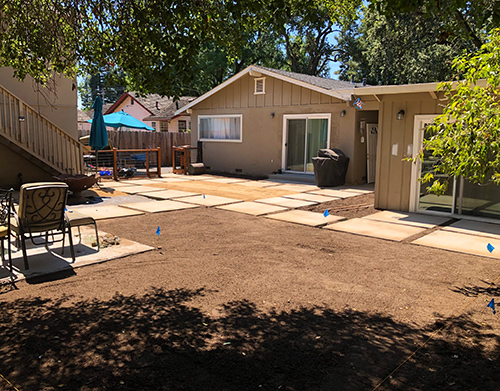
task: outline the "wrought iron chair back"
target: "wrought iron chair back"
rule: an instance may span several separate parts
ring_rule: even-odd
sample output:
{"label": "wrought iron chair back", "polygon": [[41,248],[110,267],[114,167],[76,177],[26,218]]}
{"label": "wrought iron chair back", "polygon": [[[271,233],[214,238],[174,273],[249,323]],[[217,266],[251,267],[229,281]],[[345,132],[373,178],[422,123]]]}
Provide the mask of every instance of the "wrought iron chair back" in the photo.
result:
{"label": "wrought iron chair back", "polygon": [[[74,262],[74,250],[71,236],[66,219],[65,214],[68,191],[68,185],[60,182],[40,182],[21,185],[19,205],[17,216],[17,224],[13,229],[20,237],[23,254],[25,269],[29,269],[26,253],[25,241],[28,235],[34,245],[44,244],[48,249],[48,236],[50,232],[53,236],[54,232],[62,234],[63,247],[64,245],[64,235],[68,232],[72,258]],[[43,243],[37,242],[33,239],[41,236],[45,233],[45,239]],[[40,234],[34,237],[33,234]]]}
{"label": "wrought iron chair back", "polygon": [[12,199],[13,189],[5,190],[0,188],[0,234],[2,257],[2,261],[5,262],[5,253],[4,240],[7,240],[8,256],[10,269],[11,273],[13,268],[12,266],[11,245],[10,239],[11,231],[11,215],[13,210],[12,205]]}

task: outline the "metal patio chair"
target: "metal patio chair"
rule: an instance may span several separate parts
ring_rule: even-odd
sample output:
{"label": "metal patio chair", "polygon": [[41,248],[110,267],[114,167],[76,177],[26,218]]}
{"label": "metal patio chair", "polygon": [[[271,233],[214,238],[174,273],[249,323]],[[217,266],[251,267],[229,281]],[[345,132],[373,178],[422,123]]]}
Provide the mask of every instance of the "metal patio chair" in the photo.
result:
{"label": "metal patio chair", "polygon": [[[48,251],[48,244],[61,241],[64,249],[64,237],[68,233],[72,260],[75,261],[75,255],[72,237],[65,215],[66,205],[68,193],[68,185],[60,182],[41,182],[25,184],[21,186],[18,211],[15,215],[15,223],[12,228],[21,244],[25,269],[29,270],[25,241],[29,238],[34,245],[39,245],[44,244]],[[61,239],[55,240],[56,233],[62,235]],[[49,242],[49,234],[53,240]]]}
{"label": "metal patio chair", "polygon": [[8,190],[0,189],[0,234],[2,257],[2,262],[5,262],[5,250],[4,241],[7,240],[8,256],[9,264],[11,273],[13,271],[11,249],[11,243],[10,239],[11,233],[11,217],[13,209],[12,206],[12,199],[13,189]]}

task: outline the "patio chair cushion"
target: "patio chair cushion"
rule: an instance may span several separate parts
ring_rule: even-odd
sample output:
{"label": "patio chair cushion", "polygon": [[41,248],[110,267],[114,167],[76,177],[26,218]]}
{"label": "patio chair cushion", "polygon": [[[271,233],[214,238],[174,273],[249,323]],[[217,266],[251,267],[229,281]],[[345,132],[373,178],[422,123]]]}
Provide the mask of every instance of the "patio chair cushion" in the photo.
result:
{"label": "patio chair cushion", "polygon": [[8,227],[6,226],[0,226],[0,237],[6,237],[8,234]]}

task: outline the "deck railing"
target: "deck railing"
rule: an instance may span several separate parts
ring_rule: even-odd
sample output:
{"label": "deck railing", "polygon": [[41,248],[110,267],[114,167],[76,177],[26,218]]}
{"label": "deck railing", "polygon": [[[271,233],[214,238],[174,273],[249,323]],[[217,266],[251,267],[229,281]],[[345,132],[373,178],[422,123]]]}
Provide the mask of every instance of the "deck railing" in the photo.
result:
{"label": "deck railing", "polygon": [[83,172],[83,151],[81,143],[66,133],[40,113],[0,85],[0,136],[4,137],[9,141],[60,173],[78,174]]}

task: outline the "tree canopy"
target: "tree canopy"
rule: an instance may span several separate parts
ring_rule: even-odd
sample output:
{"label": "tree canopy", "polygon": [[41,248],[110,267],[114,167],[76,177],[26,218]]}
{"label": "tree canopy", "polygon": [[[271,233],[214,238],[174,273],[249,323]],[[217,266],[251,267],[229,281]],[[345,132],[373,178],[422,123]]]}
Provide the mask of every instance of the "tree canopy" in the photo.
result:
{"label": "tree canopy", "polygon": [[459,37],[453,41],[441,42],[437,38],[443,23],[436,17],[425,17],[419,10],[400,14],[389,19],[374,8],[365,7],[360,21],[351,24],[343,29],[342,33],[338,35],[337,60],[341,63],[338,72],[340,80],[351,80],[352,76],[357,82],[366,79],[368,84],[379,85],[405,84],[448,80],[455,74],[451,67],[452,60],[466,49],[472,50],[468,40]]}
{"label": "tree canopy", "polygon": [[[433,173],[427,174],[422,181],[431,183],[429,191],[442,195],[448,186],[448,179],[436,179],[435,174],[443,173],[453,177],[458,177],[462,176],[475,184],[500,183],[500,29],[493,29],[486,42],[476,54],[461,56],[454,61],[454,69],[460,74],[466,75],[464,79],[453,82],[442,83],[439,88],[444,91],[448,102],[442,113],[427,130],[433,136],[424,142],[424,148],[438,158]],[[420,157],[424,156],[422,150]]]}
{"label": "tree canopy", "polygon": [[479,1],[461,0],[448,0],[444,1],[436,0],[370,0],[370,7],[377,10],[383,14],[390,18],[395,17],[401,14],[408,14],[413,12],[417,12],[426,18],[433,18],[440,21],[440,26],[436,38],[441,42],[452,41],[458,38],[467,40],[478,50],[486,41],[486,36],[491,29],[500,26],[500,0],[483,0]]}
{"label": "tree canopy", "polygon": [[[320,73],[324,71],[325,56],[329,56],[329,48],[324,37],[334,23],[341,23],[346,19],[352,18],[360,1],[280,0],[241,0],[237,1],[213,0],[99,0],[0,0],[0,66],[12,66],[21,80],[29,74],[38,82],[44,84],[54,71],[74,78],[78,69],[85,74],[92,75],[102,71],[107,72],[118,69],[127,75],[128,89],[145,93],[152,92],[172,96],[179,96],[184,93],[185,86],[195,83],[200,71],[208,68],[201,62],[214,45],[225,53],[226,63],[230,63],[235,71],[249,60],[258,61],[257,51],[261,48],[264,55],[272,51],[265,44],[275,38],[284,45],[289,41],[287,55],[292,70]],[[317,22],[321,14],[321,27]]]}

